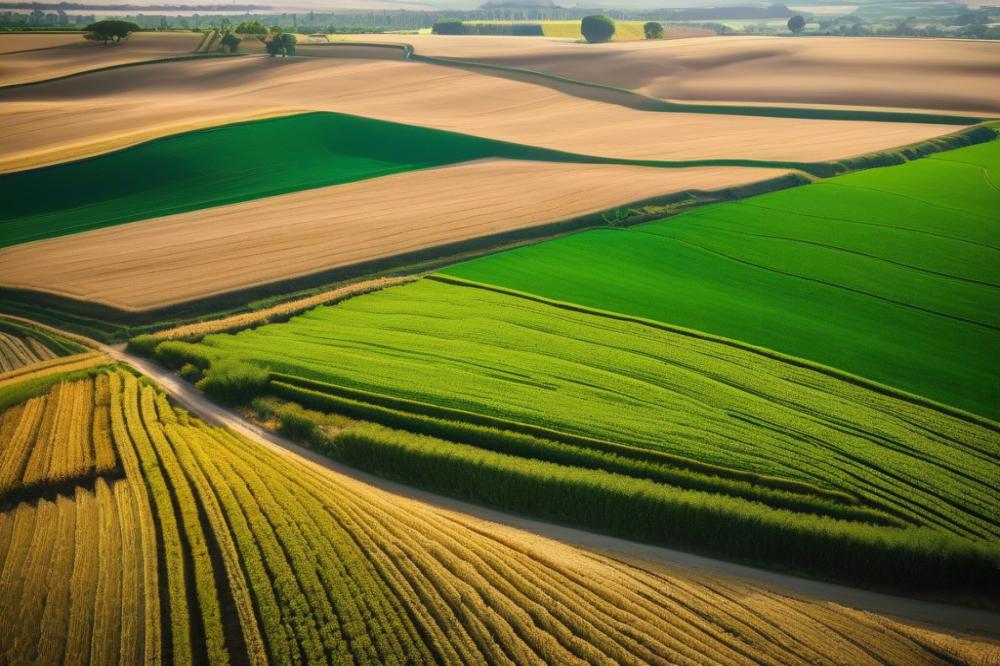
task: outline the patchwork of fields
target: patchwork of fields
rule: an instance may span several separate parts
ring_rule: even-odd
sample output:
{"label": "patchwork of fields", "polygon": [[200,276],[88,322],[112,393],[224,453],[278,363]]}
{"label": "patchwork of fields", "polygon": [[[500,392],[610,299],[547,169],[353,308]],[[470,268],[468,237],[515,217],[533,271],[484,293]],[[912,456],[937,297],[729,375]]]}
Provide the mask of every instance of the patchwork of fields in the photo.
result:
{"label": "patchwork of fields", "polygon": [[[582,44],[576,22],[547,22],[547,37],[377,36],[416,50],[350,44],[372,35],[344,35],[288,58],[266,58],[257,40],[237,58],[202,57],[222,33],[138,33],[121,46],[103,48],[74,35],[0,35],[0,408],[0,663],[37,663],[966,664],[1000,661],[994,618],[1000,584],[1000,125],[978,118],[1000,113],[995,45],[984,41],[731,37]],[[994,638],[919,629],[879,613]],[[642,22],[622,21],[619,39],[638,37]]]}
{"label": "patchwork of fields", "polygon": [[[572,159],[552,151],[346,115],[316,113],[225,126],[176,135],[98,157],[0,176],[0,196],[9,202],[0,218],[0,247],[117,224],[242,201],[378,177],[412,170],[488,158],[551,160]],[[50,192],[48,196],[17,196],[18,194]]]}
{"label": "patchwork of fields", "polygon": [[[642,200],[688,189],[723,189],[781,175],[782,171],[731,167],[674,169],[489,159],[418,171],[212,208],[8,248],[0,251],[0,284],[54,293],[130,311],[146,310],[374,261],[418,253],[463,242],[482,248],[501,235],[542,233],[530,230]],[[111,223],[112,218],[67,207],[60,216],[70,225]],[[3,225],[37,235],[50,228],[34,216]],[[192,181],[212,197],[222,192],[193,177]],[[140,206],[115,208],[125,214],[135,214]],[[580,198],[580,188],[586,188],[590,195]],[[303,172],[292,168],[293,177]]]}
{"label": "patchwork of fields", "polygon": [[[93,444],[116,470],[66,492],[8,506],[0,514],[0,619],[4,660],[161,662],[270,663],[339,661],[468,663],[477,661],[662,663],[753,660],[787,663],[826,663],[830,648],[841,658],[905,663],[987,658],[991,644],[917,630],[881,617],[766,593],[734,581],[633,566],[390,495],[201,422],[172,407],[161,392],[115,371],[90,381],[60,384],[53,394],[85,396],[72,404],[93,409],[94,439],[63,439],[53,455],[67,460],[74,450],[67,442]],[[31,402],[3,414],[3,428],[35,405]],[[86,419],[55,420],[53,438]],[[823,629],[832,622],[839,628],[835,637]]]}
{"label": "patchwork of fields", "polygon": [[995,222],[1000,199],[1000,142],[994,141],[894,167],[869,170],[740,201],[700,208],[670,219],[621,230],[599,230],[496,255],[446,269],[447,274],[598,308],[635,315],[733,338],[825,364],[993,418],[1000,416],[1000,390],[995,379],[1000,371],[995,351],[1000,345],[1000,229]]}

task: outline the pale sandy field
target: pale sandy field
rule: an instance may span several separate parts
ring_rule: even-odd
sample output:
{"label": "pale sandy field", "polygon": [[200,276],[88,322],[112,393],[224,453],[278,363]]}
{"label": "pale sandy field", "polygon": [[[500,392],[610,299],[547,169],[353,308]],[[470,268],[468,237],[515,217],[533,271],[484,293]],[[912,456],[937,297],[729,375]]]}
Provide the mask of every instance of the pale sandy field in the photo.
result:
{"label": "pale sandy field", "polygon": [[781,175],[777,170],[734,168],[675,169],[487,160],[413,172],[196,211],[12,247],[0,251],[0,285],[45,291],[127,310],[145,310],[459,241],[559,221],[657,195],[689,189],[717,189]]}
{"label": "pale sandy field", "polygon": [[182,55],[193,52],[203,37],[197,33],[136,33],[119,45],[111,46],[85,41],[82,34],[72,35],[72,40],[64,35],[0,35],[0,53],[4,54],[0,61],[0,86],[43,80],[72,74],[97,68]]}
{"label": "pale sandy field", "polygon": [[10,54],[22,51],[27,51],[50,48],[70,44],[76,44],[82,41],[82,34],[43,34],[21,33],[0,33],[0,54]]}
{"label": "pale sandy field", "polygon": [[1000,43],[969,40],[823,37],[791,38],[760,36],[705,37],[696,39],[624,42],[590,45],[545,38],[412,35],[338,36],[342,39],[407,42],[421,55],[460,58],[533,70],[633,90],[664,99],[772,103],[793,103],[931,110],[1000,116]]}
{"label": "pale sandy field", "polygon": [[496,139],[600,156],[671,160],[734,158],[809,162],[842,158],[914,142],[955,131],[955,126],[896,123],[815,120],[706,114],[645,112],[569,95],[547,87],[480,74],[457,68],[402,61],[325,58],[277,59],[246,57],[162,63],[95,73],[80,77],[0,92],[0,129],[5,149],[0,157],[0,171],[19,169],[102,152],[158,135],[265,114],[313,110],[342,112],[472,134]]}

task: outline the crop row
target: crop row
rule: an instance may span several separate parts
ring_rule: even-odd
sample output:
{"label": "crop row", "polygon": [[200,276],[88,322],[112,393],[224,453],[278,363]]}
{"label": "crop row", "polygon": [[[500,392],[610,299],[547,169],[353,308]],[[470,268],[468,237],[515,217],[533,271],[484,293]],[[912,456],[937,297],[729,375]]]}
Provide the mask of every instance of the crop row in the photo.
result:
{"label": "crop row", "polygon": [[0,330],[0,374],[34,363],[54,358],[55,354],[36,339],[29,337],[22,338]]}
{"label": "crop row", "polygon": [[[301,382],[319,388],[320,384],[289,377],[287,382],[277,378],[271,381],[268,388],[274,394],[308,407],[374,422],[390,427],[516,456],[581,468],[600,470],[674,486],[732,496],[780,508],[844,519],[899,526],[901,522],[886,514],[855,505],[852,498],[817,488],[814,496],[804,484],[782,483],[781,479],[761,479],[750,474],[746,480],[724,476],[729,470],[717,468],[718,475],[669,465],[670,459],[647,450],[616,446],[609,442],[587,447],[581,438],[571,437],[569,442],[537,437],[519,431],[481,425],[458,420],[450,420],[394,409],[328,392],[294,385]],[[799,492],[776,489],[783,485],[795,487]],[[283,420],[287,414],[275,414]]]}
{"label": "crop row", "polygon": [[43,499],[36,504],[24,502],[0,516],[0,646],[0,661],[7,663],[142,663],[142,619],[148,595],[137,573],[144,568],[142,551],[134,547],[135,520],[132,481],[108,481],[98,478],[92,491],[78,488],[73,495],[59,495],[55,501]]}
{"label": "crop row", "polygon": [[56,384],[47,394],[5,410],[0,417],[0,495],[86,478],[113,471],[118,465],[110,438],[106,404],[96,404],[95,399],[95,383],[98,390],[106,392],[107,377]]}

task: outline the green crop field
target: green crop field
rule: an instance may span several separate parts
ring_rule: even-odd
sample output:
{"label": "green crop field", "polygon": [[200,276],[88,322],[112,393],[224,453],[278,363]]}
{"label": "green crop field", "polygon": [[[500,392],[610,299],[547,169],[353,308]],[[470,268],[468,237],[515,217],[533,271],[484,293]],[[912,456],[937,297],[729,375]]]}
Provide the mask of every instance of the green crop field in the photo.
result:
{"label": "green crop field", "polygon": [[101,156],[0,176],[0,247],[186,211],[488,157],[561,161],[573,157],[564,153],[425,128],[333,113],[313,113],[237,124],[179,134]]}
{"label": "green crop field", "polygon": [[1000,142],[991,142],[896,166],[853,173],[802,187],[697,209],[670,219],[625,229],[597,230],[478,259],[446,269],[446,274],[606,310],[636,315],[732,338],[828,365],[996,419],[1000,414],[1000,221]]}
{"label": "green crop field", "polygon": [[289,321],[231,335],[210,335],[198,344],[163,342],[158,353],[205,364],[236,360],[264,366],[276,372],[399,397],[676,454],[706,463],[792,479],[850,493],[866,504],[917,525],[976,539],[994,539],[1000,532],[994,508],[999,474],[997,429],[763,354],[633,321],[577,311],[490,290],[425,280],[310,311]]}

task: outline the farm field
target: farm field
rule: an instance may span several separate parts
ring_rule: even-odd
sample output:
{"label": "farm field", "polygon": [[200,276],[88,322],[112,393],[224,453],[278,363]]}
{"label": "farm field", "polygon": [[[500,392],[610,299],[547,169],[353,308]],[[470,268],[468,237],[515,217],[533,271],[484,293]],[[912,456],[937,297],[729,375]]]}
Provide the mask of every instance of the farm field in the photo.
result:
{"label": "farm field", "polygon": [[84,40],[83,35],[0,35],[0,86],[28,83],[75,74],[98,68],[179,56],[192,53],[198,46],[203,37],[200,33],[186,32],[172,33],[136,33],[120,45],[109,47]]}
{"label": "farm field", "polygon": [[835,160],[912,143],[955,132],[960,126],[942,124],[804,119],[642,111],[579,97],[546,87],[456,68],[405,61],[340,58],[296,58],[280,62],[255,58],[217,58],[146,65],[137,68],[92,73],[82,77],[0,92],[5,114],[0,119],[6,149],[0,170],[9,171],[92,155],[178,131],[261,116],[304,111],[330,111],[451,131],[548,149],[613,158],[671,160],[732,159],[808,162]]}
{"label": "farm field", "polygon": [[[0,250],[0,284],[49,292],[131,311],[146,310],[344,267],[559,222],[647,198],[690,189],[721,189],[779,176],[780,170],[739,168],[705,168],[673,169],[490,159],[394,175],[154,219]],[[99,214],[108,207],[93,207],[88,215],[67,206],[58,218],[79,228],[89,219],[100,225],[114,218]],[[132,216],[147,199],[137,195],[108,200],[110,205]],[[7,224],[28,233],[43,233],[36,215]],[[219,197],[224,191],[210,188],[207,178],[192,177],[189,182],[208,196]],[[303,177],[299,161],[289,162],[289,179]],[[176,192],[183,186],[177,181],[164,180],[161,189]],[[278,179],[262,169],[262,182],[277,185]],[[587,188],[589,197],[578,197],[581,186]],[[172,193],[161,199],[168,204],[174,201]],[[395,167],[390,163],[380,163],[382,170]],[[142,202],[131,208],[124,205],[132,201]],[[238,183],[246,187],[249,177]]]}
{"label": "farm field", "polygon": [[[282,381],[337,394],[337,387],[374,392],[569,433],[666,452],[708,464],[796,480],[847,493],[908,523],[974,539],[995,540],[1000,528],[991,510],[996,498],[996,431],[993,425],[958,416],[752,350],[665,329],[488,290],[426,279],[311,311],[282,324],[272,324],[233,335],[210,335],[197,344],[170,342],[161,344],[156,353],[171,362],[192,361],[200,365],[241,362],[269,368]],[[331,383],[331,387],[309,384],[308,378]]]}
{"label": "farm field", "polygon": [[1000,171],[1000,142],[994,141],[887,168],[868,170],[735,202],[703,207],[675,217],[622,230],[597,230],[447,268],[444,273],[597,308],[640,316],[735,339],[812,360],[996,419],[1000,414],[995,351],[999,344],[1000,276],[998,258],[1000,231],[994,221],[1000,198],[994,184]]}
{"label": "farm field", "polygon": [[417,35],[343,35],[336,39],[407,43],[413,45],[416,55],[457,58],[536,71],[631,90],[662,99],[771,104],[815,104],[951,112],[992,116],[1000,113],[1000,96],[994,83],[1000,71],[994,56],[995,44],[965,40],[934,40],[859,38],[813,37],[796,40],[766,36],[701,37],[694,39],[617,42],[595,45],[577,44],[537,37],[486,37]]}
{"label": "farm field", "polygon": [[[642,568],[388,494],[198,420],[171,406],[159,391],[122,372],[99,375],[102,391],[93,393],[95,406],[107,409],[108,420],[95,430],[113,444],[119,475],[32,502],[19,502],[0,513],[0,580],[5,593],[0,610],[4,659],[168,661],[267,663],[301,659],[316,663],[341,660],[456,663],[507,658],[527,663],[607,660],[628,663],[761,660],[785,663],[826,663],[830,648],[841,657],[901,664],[989,659],[994,644],[918,629],[878,616],[768,593],[735,581],[655,567]],[[490,605],[482,614],[467,604],[472,597]],[[836,623],[836,635],[823,629]]]}
{"label": "farm field", "polygon": [[44,49],[71,44],[77,44],[82,40],[82,35],[78,33],[64,34],[49,34],[15,33],[13,34],[4,34],[0,40],[0,54],[6,54]]}

